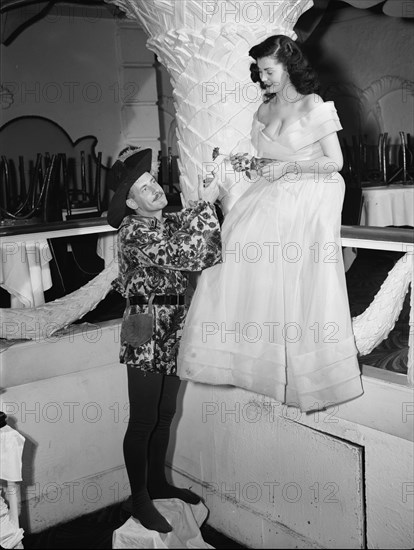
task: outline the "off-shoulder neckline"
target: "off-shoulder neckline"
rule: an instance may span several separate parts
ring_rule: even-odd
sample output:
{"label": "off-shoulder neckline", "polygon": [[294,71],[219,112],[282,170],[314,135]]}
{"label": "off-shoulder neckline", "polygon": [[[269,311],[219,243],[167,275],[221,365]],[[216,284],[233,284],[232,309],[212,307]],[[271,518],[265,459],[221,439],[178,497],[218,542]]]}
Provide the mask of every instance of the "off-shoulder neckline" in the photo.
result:
{"label": "off-shoulder neckline", "polygon": [[303,120],[304,118],[309,117],[316,111],[320,108],[324,106],[334,107],[334,101],[326,101],[318,105],[310,111],[304,114],[294,121],[285,126],[279,134],[275,137],[271,137],[264,133],[263,129],[266,125],[258,119],[257,115],[258,111],[254,114],[254,120],[263,127],[258,129],[266,139],[270,141],[275,141],[279,139],[286,131],[288,129],[292,126]]}

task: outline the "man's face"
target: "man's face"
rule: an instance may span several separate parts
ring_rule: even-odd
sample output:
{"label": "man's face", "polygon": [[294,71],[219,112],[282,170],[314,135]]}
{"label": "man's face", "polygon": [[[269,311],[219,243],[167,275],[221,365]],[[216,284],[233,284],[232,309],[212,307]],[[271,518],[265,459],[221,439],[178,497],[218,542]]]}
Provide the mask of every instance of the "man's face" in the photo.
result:
{"label": "man's face", "polygon": [[158,212],[162,210],[167,204],[167,199],[162,188],[150,173],[146,172],[137,179],[130,189],[126,203],[128,207],[134,210],[137,210],[140,215],[149,217],[153,217]]}

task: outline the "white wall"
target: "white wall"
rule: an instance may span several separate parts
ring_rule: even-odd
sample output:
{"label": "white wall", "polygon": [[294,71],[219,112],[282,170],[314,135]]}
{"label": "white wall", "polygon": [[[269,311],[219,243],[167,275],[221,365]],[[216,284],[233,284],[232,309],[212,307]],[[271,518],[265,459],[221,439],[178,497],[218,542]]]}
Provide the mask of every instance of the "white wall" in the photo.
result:
{"label": "white wall", "polygon": [[191,483],[203,495],[210,510],[209,524],[242,543],[254,548],[400,548],[412,548],[414,541],[412,528],[414,491],[413,472],[413,413],[412,390],[395,382],[383,382],[369,376],[363,376],[364,396],[345,405],[333,408],[324,414],[305,414],[293,408],[288,408],[268,398],[236,388],[221,388],[189,383],[185,392],[181,417],[179,421],[173,465],[176,483]]}
{"label": "white wall", "polygon": [[26,439],[23,455],[23,481],[21,485],[21,525],[29,532],[37,532],[59,523],[125,499],[130,493],[123,460],[122,443],[128,420],[128,403],[125,367],[118,364],[119,338],[119,321],[97,325],[70,326],[65,336],[52,337],[47,341],[30,341],[12,346],[2,353],[0,368],[3,390],[0,407],[8,416],[8,424],[17,429]]}

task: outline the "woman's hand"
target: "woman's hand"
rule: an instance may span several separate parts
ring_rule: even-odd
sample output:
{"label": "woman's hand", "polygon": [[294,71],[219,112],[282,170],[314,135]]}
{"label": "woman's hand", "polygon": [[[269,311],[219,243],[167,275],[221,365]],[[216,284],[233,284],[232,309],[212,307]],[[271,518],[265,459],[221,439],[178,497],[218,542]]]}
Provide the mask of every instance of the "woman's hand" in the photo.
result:
{"label": "woman's hand", "polygon": [[252,156],[247,153],[238,153],[230,156],[230,161],[234,170],[237,172],[246,172],[255,171],[264,177],[271,178],[270,168],[263,170],[268,166],[277,163],[274,159],[266,158],[259,158]]}
{"label": "woman's hand", "polygon": [[252,157],[252,156],[247,153],[235,153],[237,154],[230,155],[230,161],[234,170],[237,172],[241,172],[247,170],[245,169],[249,169]]}

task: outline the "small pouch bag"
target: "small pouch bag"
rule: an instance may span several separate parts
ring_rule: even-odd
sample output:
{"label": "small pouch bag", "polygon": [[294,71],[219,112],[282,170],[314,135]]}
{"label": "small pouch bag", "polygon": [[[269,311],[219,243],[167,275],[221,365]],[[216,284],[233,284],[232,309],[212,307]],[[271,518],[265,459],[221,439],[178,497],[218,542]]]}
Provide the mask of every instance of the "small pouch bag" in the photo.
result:
{"label": "small pouch bag", "polygon": [[148,304],[148,313],[142,313],[130,314],[130,307],[128,302],[128,308],[126,308],[122,323],[120,336],[121,342],[125,342],[134,347],[140,347],[149,341],[153,334],[153,324],[154,322],[153,307],[154,294],[151,294]]}

